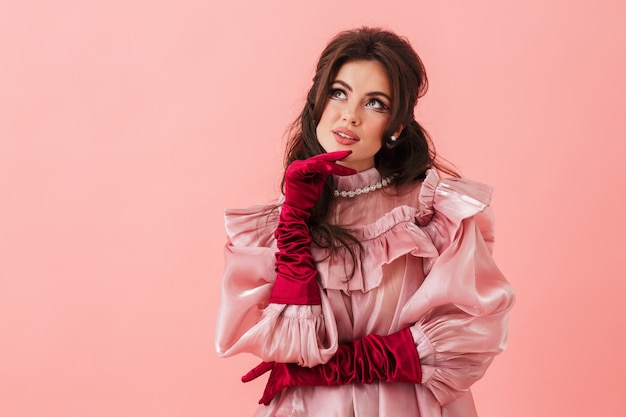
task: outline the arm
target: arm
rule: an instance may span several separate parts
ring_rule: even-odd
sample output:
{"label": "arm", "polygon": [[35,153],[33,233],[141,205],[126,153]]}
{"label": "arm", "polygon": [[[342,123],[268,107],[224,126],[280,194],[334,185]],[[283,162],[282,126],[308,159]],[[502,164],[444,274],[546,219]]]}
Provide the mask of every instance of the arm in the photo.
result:
{"label": "arm", "polygon": [[333,314],[323,293],[320,305],[297,305],[272,304],[268,302],[276,278],[275,263],[276,244],[274,234],[278,220],[278,211],[265,207],[253,207],[249,209],[225,211],[225,221],[228,238],[224,251],[225,267],[221,291],[221,298],[217,316],[215,345],[218,356],[226,357],[245,352],[254,354],[264,360],[293,362],[311,366],[324,362],[334,353],[337,347],[337,331]]}
{"label": "arm", "polygon": [[506,345],[508,314],[514,302],[514,296],[511,288],[493,261],[488,245],[483,239],[474,219],[466,219],[463,223],[458,235],[434,264],[423,286],[407,306],[407,315],[421,310],[427,303],[433,307],[422,317],[407,318],[417,322],[410,328],[421,359],[424,386],[429,389],[442,405],[462,394],[475,382],[482,377],[495,356],[503,351]]}
{"label": "arm", "polygon": [[488,206],[491,196],[491,188],[481,184],[459,179],[451,179],[440,181],[435,177],[434,181],[424,183],[425,207],[432,207],[432,218],[417,220],[439,250],[439,256],[426,263],[426,280],[404,307],[401,322],[411,326],[411,331],[421,360],[422,370],[422,383],[442,405],[451,401],[467,391],[474,382],[481,378],[493,360],[506,346],[508,315],[515,298],[511,287],[493,260],[494,227],[492,211]]}
{"label": "arm", "polygon": [[334,163],[348,155],[352,151],[340,151],[320,154],[305,160],[296,160],[288,168],[285,174],[285,198],[280,214],[278,226],[275,233],[278,250],[276,254],[276,279],[270,298],[271,303],[306,305],[320,304],[321,300],[317,283],[317,277],[318,273],[311,252],[311,237],[309,233],[308,221],[312,210],[318,201],[327,178],[329,174],[342,175],[349,175],[357,172],[352,169]]}
{"label": "arm", "polygon": [[284,363],[264,362],[242,377],[242,382],[249,382],[271,369],[271,373],[262,397],[259,401],[260,404],[269,405],[272,399],[286,387],[297,386],[327,386],[344,385],[354,383],[371,383],[375,381],[408,383],[419,384],[421,380],[421,370],[419,358],[409,328],[386,336],[368,335],[361,339],[340,345],[336,353],[328,362],[311,368],[307,367],[302,367],[292,363]]}
{"label": "arm", "polygon": [[279,214],[258,209],[259,213],[247,213],[240,211],[226,212],[226,223],[229,240],[225,252],[226,269],[223,282],[221,303],[218,318],[216,348],[219,356],[228,356],[241,352],[250,352],[266,360],[292,362],[310,366],[325,362],[337,348],[337,330],[333,314],[328,302],[321,293],[317,279],[317,271],[311,253],[311,239],[308,229],[308,219],[329,174],[348,175],[355,171],[334,163],[347,155],[349,151],[322,154],[291,164],[286,174],[285,199]]}

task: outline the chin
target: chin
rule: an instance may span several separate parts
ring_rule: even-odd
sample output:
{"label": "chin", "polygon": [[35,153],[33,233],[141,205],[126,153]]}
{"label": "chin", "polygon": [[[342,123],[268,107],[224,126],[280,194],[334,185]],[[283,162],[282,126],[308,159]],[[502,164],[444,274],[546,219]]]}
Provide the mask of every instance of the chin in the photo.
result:
{"label": "chin", "polygon": [[348,157],[338,161],[336,163],[339,165],[346,166],[350,167],[352,160],[351,162],[350,157]]}
{"label": "chin", "polygon": [[347,148],[340,146],[342,145],[336,144],[331,144],[333,143],[327,144],[326,145],[321,143],[320,144],[321,146],[324,151],[328,153],[331,152],[339,151],[343,150],[347,150]]}

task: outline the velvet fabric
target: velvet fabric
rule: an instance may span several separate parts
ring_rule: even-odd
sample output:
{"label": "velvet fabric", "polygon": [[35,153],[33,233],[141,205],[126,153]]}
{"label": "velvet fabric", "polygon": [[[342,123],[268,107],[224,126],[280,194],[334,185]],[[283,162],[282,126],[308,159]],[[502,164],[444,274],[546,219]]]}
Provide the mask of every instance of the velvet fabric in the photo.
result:
{"label": "velvet fabric", "polygon": [[[440,179],[432,169],[424,181],[396,189],[389,187],[352,198],[335,198],[328,220],[351,228],[363,246],[362,256],[353,260],[341,249],[331,255],[323,248],[312,247],[312,254],[316,262],[321,299],[321,305],[295,305],[268,303],[275,279],[274,254],[277,249],[274,235],[279,215],[263,206],[227,211],[225,217],[228,240],[225,249],[225,269],[216,332],[216,350],[221,357],[248,351],[267,362],[295,363],[309,367],[329,362],[340,346],[371,334],[388,335],[408,327],[421,364],[422,384],[375,382],[330,386],[295,386],[284,389],[267,406],[261,405],[255,416],[354,417],[404,416],[425,417],[476,417],[470,388],[485,372],[496,355],[506,347],[508,313],[514,302],[513,291],[492,258],[494,238],[492,213],[489,207],[491,187],[465,179]],[[354,175],[334,178],[338,190],[349,190],[376,183],[381,175],[374,168]]]}
{"label": "velvet fabric", "polygon": [[288,167],[285,177],[285,198],[281,208],[278,225],[275,232],[278,250],[276,254],[276,279],[269,301],[273,303],[294,304],[321,304],[319,290],[316,282],[317,272],[311,252],[311,240],[307,222],[310,217],[310,213],[319,198],[328,175],[345,175],[354,174],[355,170],[335,164],[336,161],[350,155],[350,150],[320,154],[305,160],[296,160]]}
{"label": "velvet fabric", "polygon": [[349,343],[340,345],[336,353],[327,363],[309,368],[290,363],[263,362],[242,377],[242,382],[248,382],[258,377],[267,371],[271,371],[265,390],[259,403],[269,405],[272,399],[285,388],[293,386],[329,386],[350,384],[359,382],[369,384],[375,381],[390,382],[401,382],[417,384],[421,382],[421,367],[410,330],[406,328],[387,336],[369,335]]}

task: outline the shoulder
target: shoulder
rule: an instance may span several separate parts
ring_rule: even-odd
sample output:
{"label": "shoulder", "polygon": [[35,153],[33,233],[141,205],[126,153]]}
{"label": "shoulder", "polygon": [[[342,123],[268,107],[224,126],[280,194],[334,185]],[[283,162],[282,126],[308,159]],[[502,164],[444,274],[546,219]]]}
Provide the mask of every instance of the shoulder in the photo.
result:
{"label": "shoulder", "polygon": [[477,214],[485,210],[490,204],[494,188],[486,184],[464,178],[441,178],[435,169],[431,169],[422,183],[419,193],[419,209],[418,223],[422,225],[427,224],[437,213],[458,221]]}

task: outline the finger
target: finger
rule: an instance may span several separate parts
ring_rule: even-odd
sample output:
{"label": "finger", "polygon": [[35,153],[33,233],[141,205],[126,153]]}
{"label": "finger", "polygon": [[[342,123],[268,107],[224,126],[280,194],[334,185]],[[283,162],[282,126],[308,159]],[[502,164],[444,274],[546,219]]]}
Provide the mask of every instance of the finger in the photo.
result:
{"label": "finger", "polygon": [[262,362],[246,374],[241,378],[242,382],[249,382],[257,378],[267,372],[273,368],[275,362]]}
{"label": "finger", "polygon": [[332,164],[329,169],[329,173],[334,175],[343,176],[352,175],[357,173],[357,171],[351,168],[342,165],[336,164]]}
{"label": "finger", "polygon": [[343,159],[353,152],[350,150],[343,150],[339,151],[336,151],[319,154],[308,159],[311,160],[322,160],[331,162],[335,162],[339,160]]}
{"label": "finger", "polygon": [[268,395],[265,391],[263,395],[261,398],[258,402],[260,404],[264,404],[262,405],[268,406],[273,398],[273,396]]}
{"label": "finger", "polygon": [[260,376],[273,368],[275,362],[262,362],[251,370],[241,378],[243,382],[248,382],[259,377]]}
{"label": "finger", "polygon": [[336,162],[346,157],[353,152],[350,150],[339,151],[319,154],[304,160],[296,160],[287,168],[287,176],[296,179],[314,178],[318,174],[332,174],[342,176],[356,174],[355,170],[339,165]]}
{"label": "finger", "polygon": [[329,174],[338,175],[342,176],[355,174],[357,171],[351,168],[332,162],[324,160],[318,160],[308,165],[309,173],[322,174]]}
{"label": "finger", "polygon": [[268,405],[270,404],[272,400],[281,390],[281,388],[278,388],[275,384],[271,384],[269,381],[265,389],[262,397],[259,401],[259,404]]}

